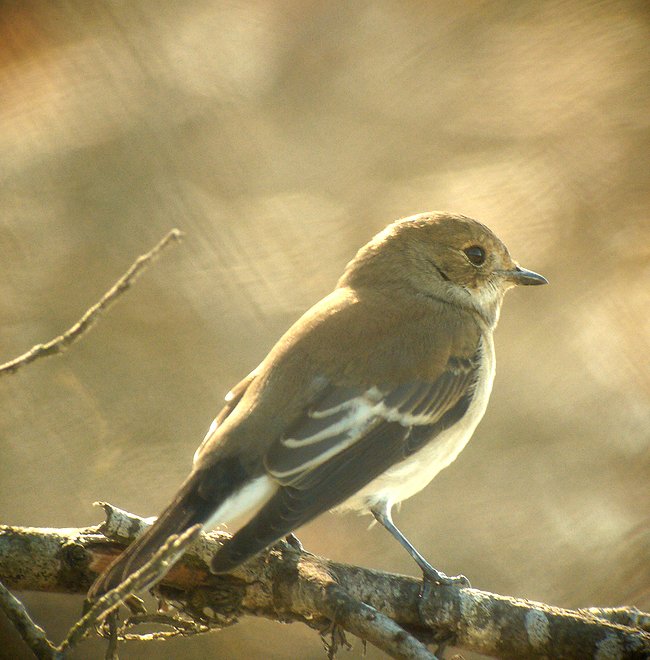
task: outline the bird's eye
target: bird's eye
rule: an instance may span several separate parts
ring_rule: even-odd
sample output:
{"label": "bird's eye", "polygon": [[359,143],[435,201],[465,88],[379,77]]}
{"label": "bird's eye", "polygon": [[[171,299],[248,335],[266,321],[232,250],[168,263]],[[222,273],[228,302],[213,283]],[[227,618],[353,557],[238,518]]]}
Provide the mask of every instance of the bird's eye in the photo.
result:
{"label": "bird's eye", "polygon": [[485,262],[486,256],[485,252],[483,248],[479,246],[470,246],[463,251],[471,263],[477,266],[481,265]]}

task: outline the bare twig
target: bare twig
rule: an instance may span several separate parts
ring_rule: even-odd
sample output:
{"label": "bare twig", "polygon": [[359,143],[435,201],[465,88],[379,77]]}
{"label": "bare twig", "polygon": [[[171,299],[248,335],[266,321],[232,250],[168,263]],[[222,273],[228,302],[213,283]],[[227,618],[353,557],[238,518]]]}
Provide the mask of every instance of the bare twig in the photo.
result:
{"label": "bare twig", "polygon": [[2,583],[0,583],[0,606],[19,632],[22,638],[38,659],[49,659],[55,657],[56,650],[54,646],[47,637],[44,630],[37,625],[31,618],[27,612],[23,604],[10,593]]}
{"label": "bare twig", "polygon": [[[419,640],[448,639],[453,645],[503,658],[540,657],[589,658],[647,658],[650,652],[650,635],[642,629],[649,615],[630,607],[588,612],[555,608],[545,604],[501,596],[473,589],[434,588],[418,608],[420,580],[331,562],[282,543],[226,576],[210,575],[209,559],[220,546],[219,535],[203,533],[183,558],[167,574],[157,589],[189,620],[211,626],[203,613],[214,611],[216,627],[236,621],[240,615],[262,616],[281,621],[301,621],[320,631],[333,623],[371,640],[396,657],[419,657],[405,650],[409,645],[421,652],[410,638],[391,648],[382,645],[382,638],[390,639],[391,628],[399,636],[404,630]],[[102,528],[111,540],[99,533],[100,529],[45,529],[0,527],[0,577],[9,588],[84,593],[96,576],[148,522],[106,504],[107,519]],[[25,556],[25,547],[30,547],[29,557]]]}
{"label": "bare twig", "polygon": [[138,257],[128,270],[124,274],[102,297],[98,302],[88,309],[76,323],[61,335],[44,344],[37,344],[25,353],[5,363],[0,366],[0,376],[15,372],[21,367],[37,359],[62,353],[90,329],[104,311],[108,309],[125,291],[129,289],[139,274],[169,245],[183,236],[179,229],[173,229],[153,248],[148,252]]}
{"label": "bare twig", "polygon": [[109,642],[105,654],[105,660],[118,660],[118,654],[117,650],[118,646],[118,630],[117,611],[115,609],[106,616],[106,623],[108,631],[108,638]]}
{"label": "bare twig", "polygon": [[[194,621],[182,619],[176,616],[158,613],[154,614],[140,613],[128,617],[124,622],[118,633],[120,638],[126,640],[130,640],[147,641],[155,639],[161,639],[180,636],[192,636],[206,633],[214,629],[214,628],[206,624]],[[126,631],[133,627],[143,624],[155,624],[170,627],[170,631],[157,631],[152,633],[140,634]]]}

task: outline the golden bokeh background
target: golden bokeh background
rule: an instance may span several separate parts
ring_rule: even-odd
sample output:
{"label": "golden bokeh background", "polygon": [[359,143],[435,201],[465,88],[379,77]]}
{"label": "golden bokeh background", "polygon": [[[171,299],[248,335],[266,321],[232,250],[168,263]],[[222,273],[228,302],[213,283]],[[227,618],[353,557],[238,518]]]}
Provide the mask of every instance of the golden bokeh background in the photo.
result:
{"label": "golden bokeh background", "polygon": [[[163,257],[83,340],[62,357],[42,360],[0,380],[0,522],[14,525],[83,526],[101,519],[91,502],[102,499],[142,515],[157,514],[190,468],[191,457],[229,387],[256,365],[280,335],[307,307],[327,293],[356,249],[391,220],[420,211],[445,209],[476,217],[495,229],[523,265],[547,275],[551,286],[513,291],[507,298],[496,338],[498,369],[491,405],[474,438],[458,460],[396,515],[397,522],[438,569],[468,575],[477,588],[573,607],[628,604],[650,609],[650,165],[650,15],[646,1],[424,2],[206,1],[32,0],[0,3],[0,360],[9,359],[68,328],[133,261],[175,225],[186,233],[185,241]],[[323,658],[319,636],[304,627],[248,619],[218,634],[161,644],[127,644],[123,658]],[[299,531],[306,548],[334,559],[416,575],[415,566],[390,536],[361,517],[326,515]],[[80,613],[81,597],[20,593],[33,617],[58,641]],[[0,625],[0,657],[29,658],[8,623]],[[85,643],[75,657],[101,656],[103,644]],[[347,658],[361,657],[359,641]]]}

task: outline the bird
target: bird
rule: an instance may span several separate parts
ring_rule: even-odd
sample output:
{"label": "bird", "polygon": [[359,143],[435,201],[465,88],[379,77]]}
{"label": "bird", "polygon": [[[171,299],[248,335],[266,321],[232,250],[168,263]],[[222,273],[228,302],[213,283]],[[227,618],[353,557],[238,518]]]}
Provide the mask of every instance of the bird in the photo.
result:
{"label": "bird", "polygon": [[154,524],[121,553],[93,583],[86,598],[91,602],[117,586],[145,564],[172,534],[179,534],[198,524],[206,530],[242,517],[245,522],[211,559],[212,573],[228,573],[327,510],[369,513],[398,540],[419,566],[426,581],[444,585],[467,585],[465,576],[449,576],[433,567],[392,521],[392,507],[423,489],[439,472],[453,462],[466,445],[485,412],[495,376],[494,333],[505,292],[516,285],[540,285],[548,282],[543,276],[519,266],[501,240],[485,225],[466,216],[430,211],[394,221],[362,247],[345,268],[334,290],[300,317],[279,340],[260,364],[225,396],[225,404],[196,451],[189,475]]}

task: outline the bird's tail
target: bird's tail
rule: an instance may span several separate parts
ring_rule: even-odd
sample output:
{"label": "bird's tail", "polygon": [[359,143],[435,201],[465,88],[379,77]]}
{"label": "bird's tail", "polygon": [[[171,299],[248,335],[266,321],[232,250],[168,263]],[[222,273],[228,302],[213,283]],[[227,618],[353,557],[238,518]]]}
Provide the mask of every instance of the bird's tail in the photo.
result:
{"label": "bird's tail", "polygon": [[201,475],[193,472],[183,484],[171,504],[165,509],[152,526],[133,542],[122,554],[118,556],[96,580],[88,592],[87,599],[92,601],[116,587],[150,560],[153,555],[166,541],[169,536],[182,533],[196,524],[204,525],[214,511],[215,503],[203,497],[199,488]]}

